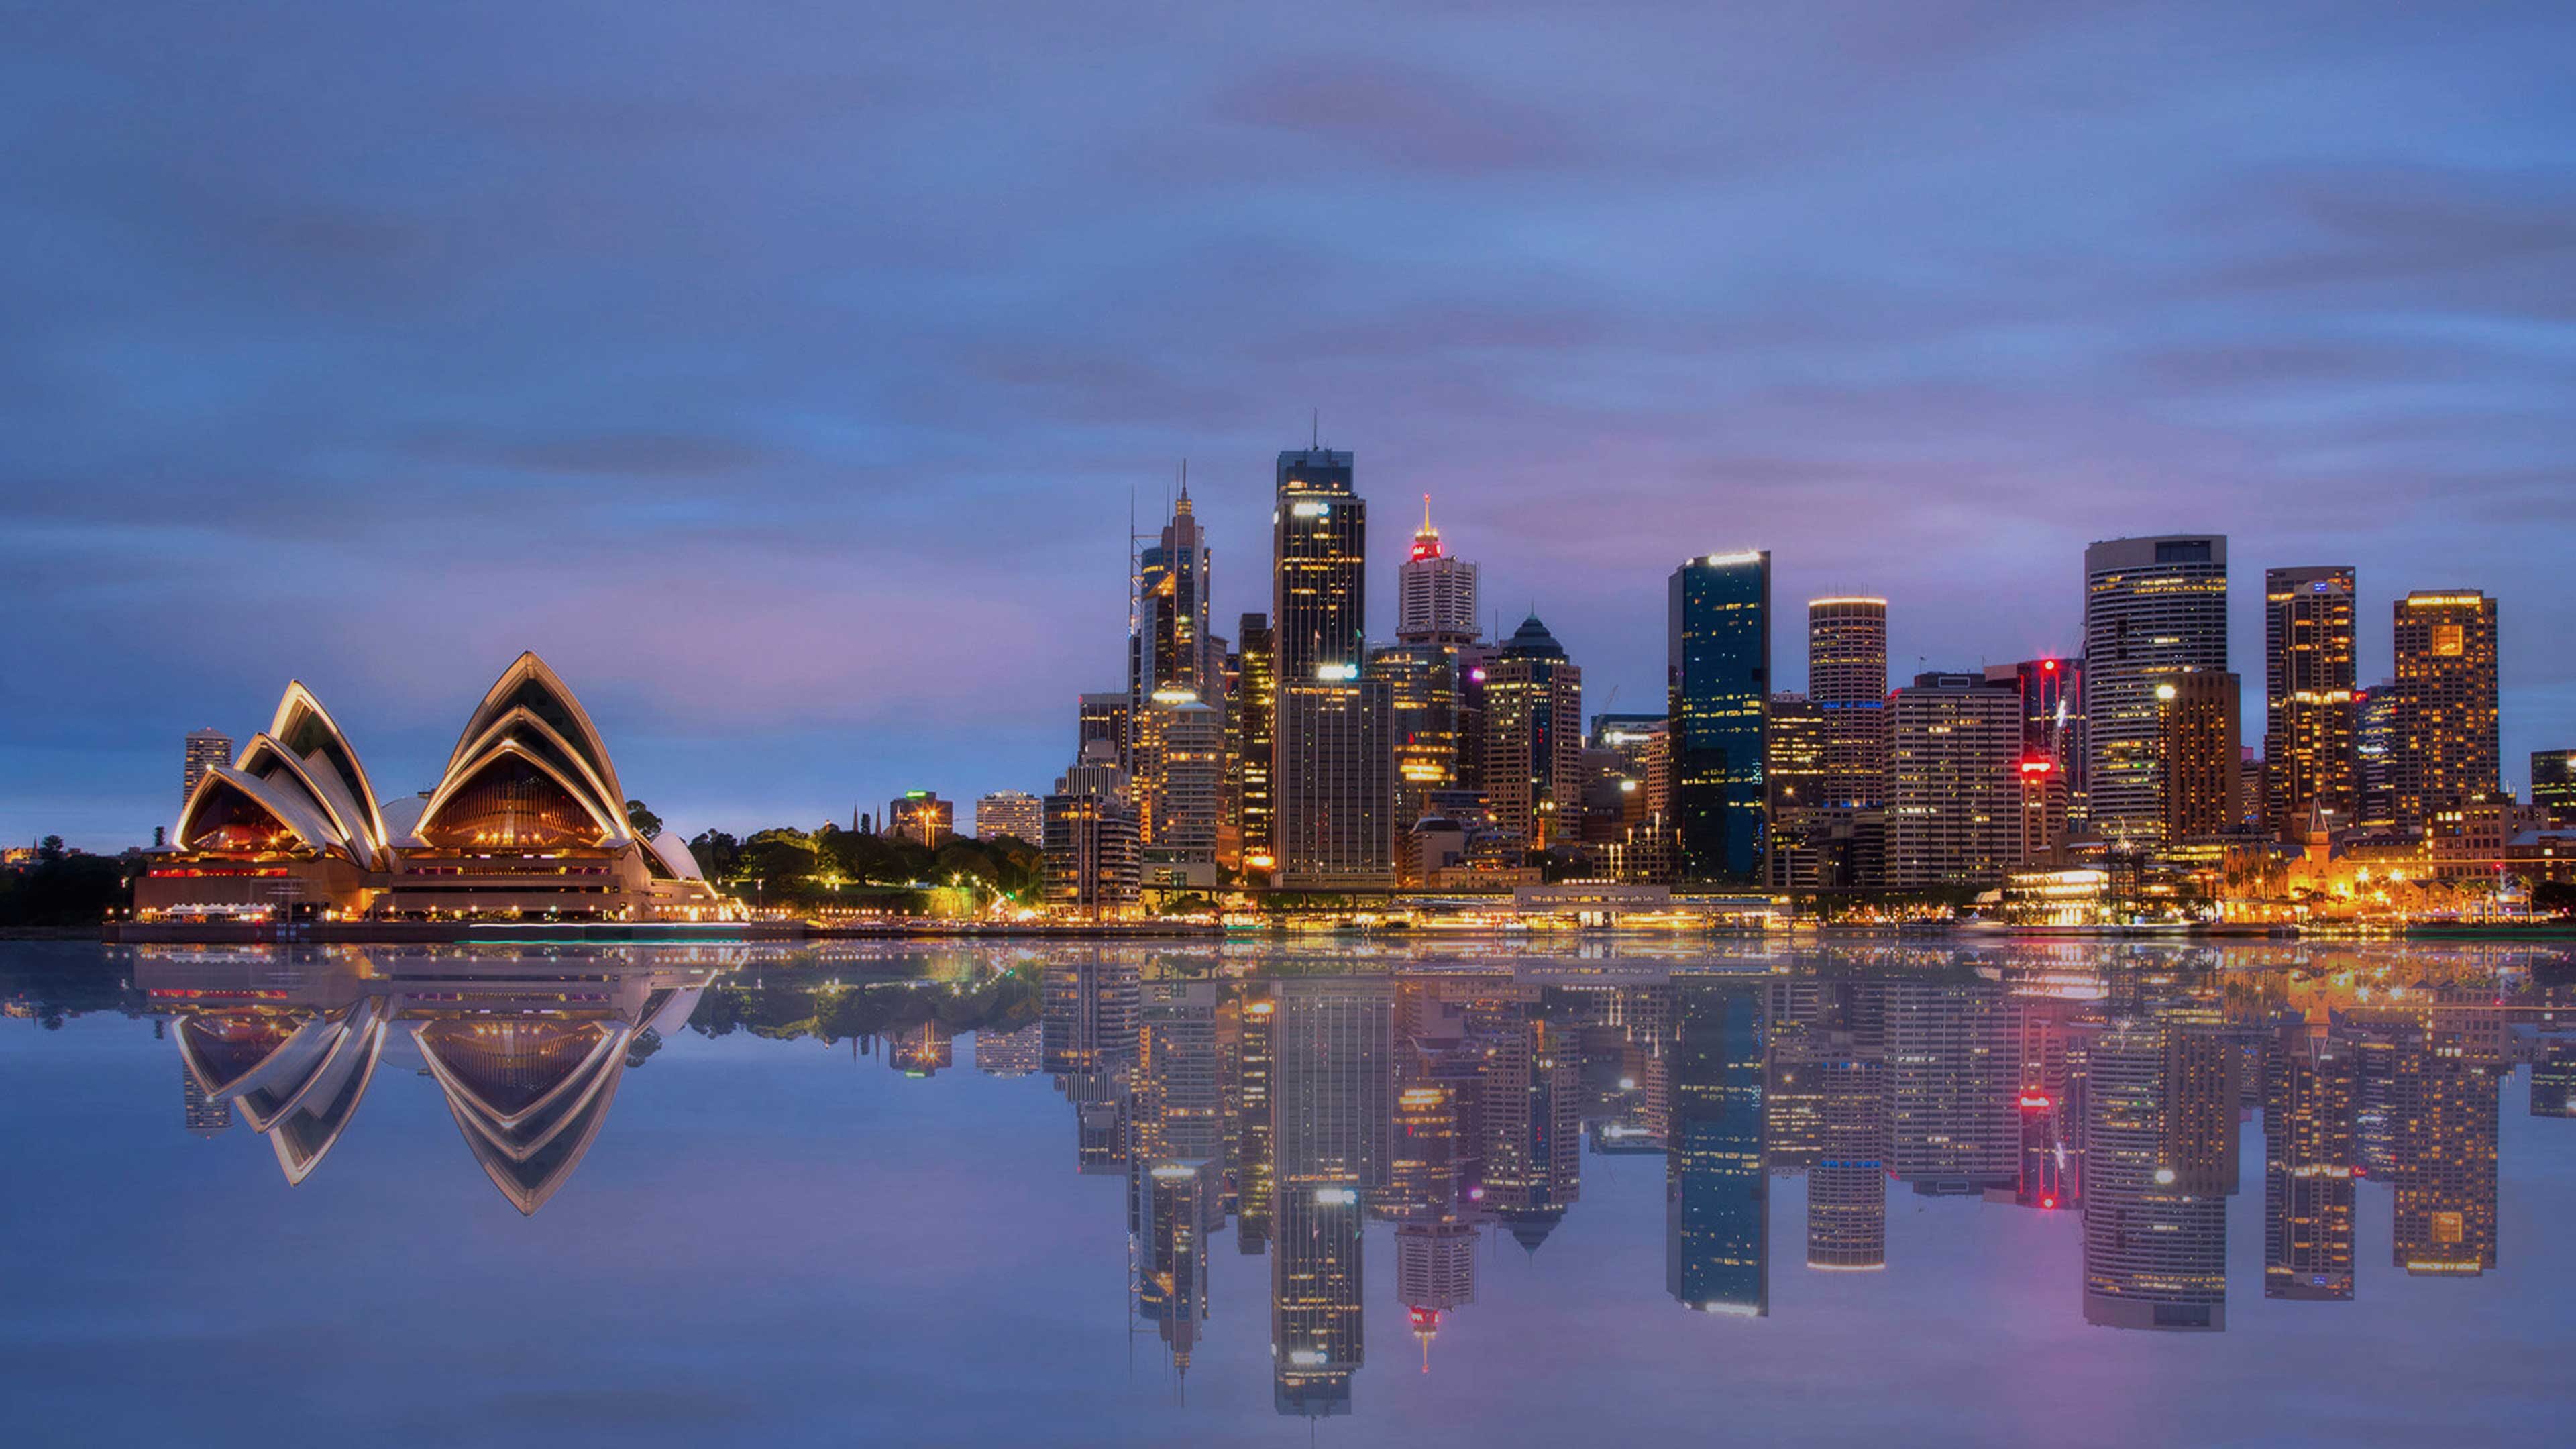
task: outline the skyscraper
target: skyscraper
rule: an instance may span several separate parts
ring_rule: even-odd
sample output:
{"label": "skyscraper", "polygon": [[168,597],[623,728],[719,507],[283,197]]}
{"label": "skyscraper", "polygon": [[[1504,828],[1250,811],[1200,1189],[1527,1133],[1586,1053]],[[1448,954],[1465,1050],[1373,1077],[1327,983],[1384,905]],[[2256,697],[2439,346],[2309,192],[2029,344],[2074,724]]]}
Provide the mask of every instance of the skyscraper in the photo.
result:
{"label": "skyscraper", "polygon": [[1691,559],[1672,572],[1668,589],[1668,730],[1671,753],[1671,803],[1682,872],[1690,878],[1756,884],[1761,880],[1766,856],[1765,716],[1772,677],[1769,634],[1770,554],[1762,550]]}
{"label": "skyscraper", "polygon": [[1239,674],[1235,709],[1229,713],[1228,728],[1232,737],[1228,761],[1231,781],[1230,806],[1243,870],[1266,875],[1275,865],[1273,789],[1277,673],[1274,636],[1265,615],[1251,612],[1240,617],[1237,646]]}
{"label": "skyscraper", "polygon": [[1138,715],[1135,780],[1144,884],[1167,888],[1213,888],[1216,884],[1216,847],[1221,818],[1223,724],[1220,712],[1183,687],[1172,685],[1155,690]]}
{"label": "skyscraper", "polygon": [[1984,674],[1989,684],[2016,688],[2021,702],[2023,758],[2048,760],[2065,783],[2072,803],[2084,793],[2085,727],[2083,692],[2083,660],[2070,658],[2047,657],[1985,667]]}
{"label": "skyscraper", "polygon": [[1221,655],[1214,650],[1209,615],[1210,551],[1184,484],[1158,542],[1140,552],[1136,577],[1135,632],[1130,638],[1130,708],[1138,713],[1157,692],[1179,688],[1210,704],[1220,698]]}
{"label": "skyscraper", "polygon": [[1277,496],[1273,522],[1274,560],[1271,619],[1275,633],[1278,678],[1282,684],[1325,677],[1319,670],[1347,668],[1355,672],[1362,663],[1366,608],[1366,502],[1354,493],[1355,454],[1312,449],[1280,453],[1276,471]]}
{"label": "skyscraper", "polygon": [[2313,812],[2322,807],[2337,827],[2348,827],[2357,821],[2360,794],[2357,737],[2359,689],[2356,662],[2355,570],[2348,565],[2266,570],[2266,621],[2265,816],[2273,830],[2291,838],[2304,831]]}
{"label": "skyscraper", "polygon": [[2033,867],[2058,862],[2072,823],[2082,819],[2085,805],[2082,777],[2085,749],[2081,660],[2049,657],[1984,667],[1984,676],[1989,687],[2010,688],[2018,695],[2022,724],[2019,766],[2022,791],[2022,863]]}
{"label": "skyscraper", "polygon": [[1463,761],[1464,654],[1477,640],[1477,566],[1449,555],[1430,519],[1427,495],[1423,522],[1398,570],[1398,644],[1372,652],[1367,672],[1388,683],[1395,759],[1393,828],[1400,839],[1427,812],[1432,794],[1466,787],[1481,761]]}
{"label": "skyscraper", "polygon": [[[1277,693],[1273,778],[1278,802],[1273,824],[1276,884],[1292,890],[1380,889],[1393,883],[1394,811],[1391,694],[1385,679],[1336,677],[1317,679],[1283,678]],[[1324,666],[1343,671],[1356,666]]]}
{"label": "skyscraper", "polygon": [[1042,804],[1045,894],[1050,907],[1097,918],[1127,914],[1136,909],[1141,881],[1140,831],[1128,773],[1115,763],[1115,746],[1106,739],[1095,739]]}
{"label": "skyscraper", "polygon": [[1429,499],[1425,495],[1423,524],[1413,537],[1407,558],[1398,567],[1398,618],[1396,637],[1401,643],[1461,645],[1474,642],[1478,635],[1477,565],[1448,555],[1430,518]]}
{"label": "skyscraper", "polygon": [[1536,851],[1579,838],[1581,816],[1582,672],[1540,620],[1532,614],[1485,667],[1485,792],[1490,815],[1497,828],[1518,834],[1526,849]]}
{"label": "skyscraper", "polygon": [[1078,736],[1076,746],[1077,758],[1090,758],[1094,742],[1106,742],[1112,749],[1111,762],[1123,769],[1132,769],[1132,754],[1135,702],[1126,692],[1088,692],[1078,696]]}
{"label": "skyscraper", "polygon": [[210,727],[189,732],[184,741],[182,810],[193,795],[200,781],[214,768],[231,765],[233,758],[233,740],[227,735]]}
{"label": "skyscraper", "polygon": [[1372,650],[1366,675],[1383,682],[1388,692],[1393,760],[1393,830],[1400,839],[1427,812],[1432,795],[1459,788],[1459,648],[1453,644],[1425,640]]}
{"label": "skyscraper", "polygon": [[2530,802],[2545,811],[2553,825],[2563,827],[2576,826],[2576,748],[2533,751],[2530,758]]}
{"label": "skyscraper", "polygon": [[2092,827],[2106,839],[2152,843],[2160,839],[2163,825],[2157,769],[2157,683],[2186,672],[2227,670],[2226,538],[2215,535],[2173,535],[2096,542],[2086,549],[2085,709],[2089,755],[2085,779]]}
{"label": "skyscraper", "polygon": [[2021,703],[2016,689],[1990,685],[1982,674],[1926,673],[1891,694],[1888,709],[1888,804],[1885,851],[1887,884],[1896,889],[1916,889],[1939,885],[1996,883],[2022,862]]}
{"label": "skyscraper", "polygon": [[2395,604],[2394,636],[2399,738],[2392,753],[2398,824],[2420,828],[2442,809],[2500,789],[2497,601],[2474,589],[2412,593]]}
{"label": "skyscraper", "polygon": [[1887,603],[1883,598],[1834,597],[1812,600],[1808,606],[1809,660],[1808,698],[1824,715],[1824,749],[1822,795],[1807,803],[1842,809],[1866,809],[1884,803],[1886,759]]}
{"label": "skyscraper", "polygon": [[1393,883],[1392,701],[1385,680],[1364,677],[1366,504],[1353,492],[1354,454],[1314,449],[1279,454],[1274,518],[1273,637],[1276,663],[1273,839],[1278,884],[1295,889],[1367,889]]}
{"label": "skyscraper", "polygon": [[1042,803],[1039,797],[1020,791],[1005,790],[987,793],[976,802],[974,821],[976,838],[981,841],[1015,838],[1034,845],[1043,839]]}
{"label": "skyscraper", "polygon": [[2222,671],[2187,672],[2157,682],[2157,769],[2162,839],[2177,841],[2220,834],[2236,829],[2242,814],[2239,715],[2242,683],[2237,675]]}
{"label": "skyscraper", "polygon": [[2395,681],[2389,679],[2358,693],[2356,704],[2356,774],[2359,794],[2358,817],[2363,828],[2385,830],[2396,825],[2398,750],[2401,746],[2400,691]]}
{"label": "skyscraper", "polygon": [[1803,693],[1781,692],[1770,697],[1766,722],[1767,833],[1769,850],[1768,884],[1772,890],[1811,890],[1840,883],[1826,858],[1830,846],[1833,793],[1843,784],[1831,772],[1835,715]]}

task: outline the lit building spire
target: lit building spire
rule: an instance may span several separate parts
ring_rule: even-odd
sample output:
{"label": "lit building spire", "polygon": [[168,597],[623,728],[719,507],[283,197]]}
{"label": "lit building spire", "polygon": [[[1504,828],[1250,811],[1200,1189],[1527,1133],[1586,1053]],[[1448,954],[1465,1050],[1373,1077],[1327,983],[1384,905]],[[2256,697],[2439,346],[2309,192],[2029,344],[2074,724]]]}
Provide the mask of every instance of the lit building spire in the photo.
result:
{"label": "lit building spire", "polygon": [[1409,558],[1416,561],[1445,557],[1440,541],[1440,535],[1431,518],[1429,494],[1423,495],[1424,509],[1422,525],[1414,536]]}
{"label": "lit building spire", "polygon": [[1408,643],[1468,644],[1477,638],[1476,565],[1449,556],[1430,514],[1430,499],[1425,494],[1423,519],[1403,562],[1398,566],[1398,641]]}

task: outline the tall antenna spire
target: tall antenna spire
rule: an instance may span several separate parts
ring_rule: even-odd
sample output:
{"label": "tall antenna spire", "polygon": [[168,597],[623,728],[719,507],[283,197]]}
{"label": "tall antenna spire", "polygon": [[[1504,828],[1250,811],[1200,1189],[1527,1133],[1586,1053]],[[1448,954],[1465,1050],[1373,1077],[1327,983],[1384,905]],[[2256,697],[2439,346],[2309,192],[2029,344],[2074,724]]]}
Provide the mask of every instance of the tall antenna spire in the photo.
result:
{"label": "tall antenna spire", "polygon": [[1319,408],[1310,407],[1310,451],[1320,450],[1320,435]]}

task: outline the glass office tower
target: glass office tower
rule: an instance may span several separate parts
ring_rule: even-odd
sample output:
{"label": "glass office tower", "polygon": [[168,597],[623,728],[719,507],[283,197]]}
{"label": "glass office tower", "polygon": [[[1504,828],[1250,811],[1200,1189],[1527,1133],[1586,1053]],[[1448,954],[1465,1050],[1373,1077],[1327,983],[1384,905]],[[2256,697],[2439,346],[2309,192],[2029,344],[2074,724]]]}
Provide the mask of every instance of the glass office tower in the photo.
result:
{"label": "glass office tower", "polygon": [[1765,729],[1770,678],[1770,554],[1765,550],[1694,558],[1673,571],[1669,581],[1668,678],[1669,732],[1672,760],[1672,809],[1684,877],[1758,884],[1765,860]]}

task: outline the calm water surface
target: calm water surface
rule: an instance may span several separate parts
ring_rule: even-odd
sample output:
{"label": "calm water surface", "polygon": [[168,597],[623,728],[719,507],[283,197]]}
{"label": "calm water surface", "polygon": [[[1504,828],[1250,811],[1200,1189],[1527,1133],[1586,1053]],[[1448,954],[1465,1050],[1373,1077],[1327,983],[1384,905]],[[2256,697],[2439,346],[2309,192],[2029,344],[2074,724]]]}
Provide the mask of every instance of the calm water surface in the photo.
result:
{"label": "calm water surface", "polygon": [[1009,949],[166,949],[0,943],[0,1381],[12,1444],[1383,1443],[2570,1443],[2576,1276],[2576,970],[2561,951],[2500,947],[1961,946],[1891,942],[1820,948],[1600,944],[1572,952]]}

